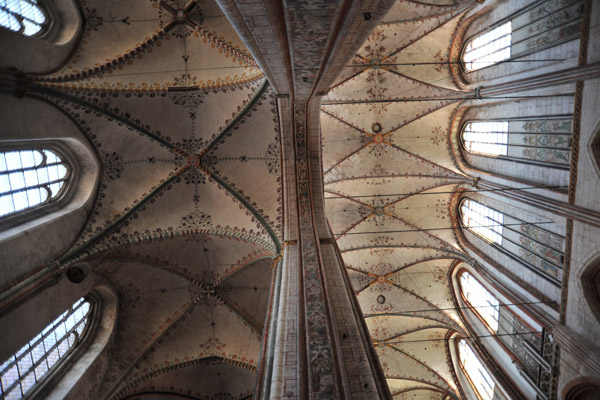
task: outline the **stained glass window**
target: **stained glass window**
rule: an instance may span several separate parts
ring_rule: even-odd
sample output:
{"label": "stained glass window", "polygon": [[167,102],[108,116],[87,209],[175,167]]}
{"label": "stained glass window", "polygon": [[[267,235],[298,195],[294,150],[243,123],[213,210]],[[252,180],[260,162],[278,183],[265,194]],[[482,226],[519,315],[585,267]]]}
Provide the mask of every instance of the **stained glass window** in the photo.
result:
{"label": "stained glass window", "polygon": [[45,204],[58,198],[62,193],[64,187],[71,174],[67,165],[55,151],[48,149],[29,149],[21,150],[0,152],[0,217],[8,215],[40,205]]}
{"label": "stained glass window", "polygon": [[40,32],[46,22],[46,18],[45,14],[38,5],[36,0],[0,0],[0,26],[16,32],[20,32],[26,36],[31,36]]}
{"label": "stained glass window", "polygon": [[471,153],[478,153],[490,155],[507,155],[508,135],[509,125],[509,121],[473,121],[465,124],[463,132],[463,144],[466,150]]}
{"label": "stained glass window", "polygon": [[464,339],[461,339],[458,343],[458,356],[461,367],[467,376],[472,386],[482,400],[492,400],[494,396],[495,383],[491,375],[478,358],[474,351]]}
{"label": "stained glass window", "polygon": [[92,307],[90,301],[80,297],[70,308],[57,318],[41,332],[0,365],[1,394],[3,399],[20,399],[24,396],[51,371],[59,365],[61,360],[71,353],[81,341],[89,324]]}
{"label": "stained glass window", "polygon": [[494,332],[498,331],[500,307],[500,301],[491,293],[476,279],[469,273],[465,271],[461,273],[460,278],[461,290],[468,304],[488,325]]}
{"label": "stained glass window", "polygon": [[467,43],[463,55],[463,61],[466,71],[472,71],[477,70],[510,58],[511,54],[511,40],[512,34],[511,23],[510,21],[478,35]]}
{"label": "stained glass window", "polygon": [[483,205],[470,199],[465,199],[461,204],[461,216],[464,227],[481,237],[502,246],[502,239],[504,215],[501,213]]}

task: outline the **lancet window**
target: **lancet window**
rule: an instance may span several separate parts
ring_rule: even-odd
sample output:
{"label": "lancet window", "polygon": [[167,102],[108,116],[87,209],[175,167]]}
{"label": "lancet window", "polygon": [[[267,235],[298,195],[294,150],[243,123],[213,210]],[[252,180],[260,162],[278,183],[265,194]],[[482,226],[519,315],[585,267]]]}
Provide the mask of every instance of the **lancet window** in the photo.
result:
{"label": "lancet window", "polygon": [[464,149],[469,153],[492,157],[500,157],[518,161],[566,168],[570,166],[572,118],[560,118],[520,119],[489,121],[469,121],[464,124],[461,138]]}
{"label": "lancet window", "polygon": [[[502,62],[523,59],[523,62],[531,60],[527,56],[545,49],[577,38],[579,34],[579,26],[582,15],[583,5],[582,0],[542,0],[526,6],[494,25],[475,34],[466,41],[462,54],[462,60],[463,66],[467,73],[472,72]],[[559,61],[559,60],[544,60],[540,62],[538,57],[536,67],[546,62]]]}
{"label": "lancet window", "polygon": [[467,42],[463,55],[463,60],[466,71],[476,70],[499,62],[510,58],[511,54],[511,21],[505,23],[479,35]]}
{"label": "lancet window", "polygon": [[464,269],[459,275],[460,291],[463,299],[469,308],[485,327],[500,343],[502,351],[508,352],[519,372],[542,398],[547,398],[550,392],[551,372],[554,354],[553,340],[541,326],[520,315],[520,310],[517,306],[504,304],[481,283],[477,278]]}
{"label": "lancet window", "polygon": [[71,169],[65,160],[54,150],[46,148],[38,148],[36,149],[10,150],[0,152],[0,217],[9,216],[13,214],[56,201],[62,196],[72,175]]}
{"label": "lancet window", "polygon": [[532,223],[516,218],[493,209],[471,199],[467,198],[461,202],[460,211],[463,227],[498,248],[509,256],[556,285],[560,285],[562,278],[562,271],[564,260],[564,237],[546,229],[542,226],[553,223],[551,221]]}
{"label": "lancet window", "polygon": [[41,33],[48,24],[46,14],[38,4],[37,0],[0,0],[0,26],[22,34],[26,36],[32,36]]}
{"label": "lancet window", "polygon": [[64,365],[63,361],[72,354],[85,338],[90,325],[93,306],[91,302],[84,298],[80,298],[79,300],[21,348],[0,365],[1,394],[3,399],[19,399],[29,395],[37,389],[41,383]]}
{"label": "lancet window", "polygon": [[460,339],[458,343],[458,358],[460,367],[467,378],[472,387],[476,392],[478,396],[481,400],[490,400],[500,398],[495,395],[496,384],[489,372],[481,362],[474,351],[465,339]]}

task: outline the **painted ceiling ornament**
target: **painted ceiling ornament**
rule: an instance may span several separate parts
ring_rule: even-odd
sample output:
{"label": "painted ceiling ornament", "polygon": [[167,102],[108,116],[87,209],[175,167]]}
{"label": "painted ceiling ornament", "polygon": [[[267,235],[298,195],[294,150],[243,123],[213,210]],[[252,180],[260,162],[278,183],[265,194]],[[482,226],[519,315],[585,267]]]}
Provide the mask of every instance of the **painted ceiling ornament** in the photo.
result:
{"label": "painted ceiling ornament", "polygon": [[213,154],[204,154],[200,159],[200,165],[205,168],[208,169],[212,169],[216,166],[219,159]]}
{"label": "painted ceiling ornament", "polygon": [[191,168],[196,168],[200,166],[200,157],[197,155],[193,154],[186,157],[187,165]]}
{"label": "painted ceiling ornament", "polygon": [[377,216],[383,216],[385,213],[385,209],[383,207],[379,206],[374,208],[373,213]]}
{"label": "painted ceiling ornament", "polygon": [[199,210],[194,210],[193,212],[181,218],[180,223],[180,229],[184,230],[189,229],[204,229],[210,227],[212,223],[212,217],[209,215]]}
{"label": "painted ceiling ornament", "polygon": [[265,163],[268,170],[270,174],[279,176],[280,171],[280,162],[281,164],[280,155],[280,148],[279,143],[273,142],[269,144],[265,153]]}
{"label": "painted ceiling ornament", "polygon": [[373,132],[377,134],[382,132],[382,126],[379,122],[375,122],[372,126],[371,128]]}
{"label": "painted ceiling ornament", "polygon": [[186,38],[192,35],[199,36],[197,29],[202,26],[204,22],[204,18],[200,7],[196,1],[180,0],[176,0],[166,1],[162,0],[159,4],[159,19],[160,27],[164,29],[168,29],[173,26],[171,31],[174,36],[180,38]]}
{"label": "painted ceiling ornament", "polygon": [[432,136],[430,137],[431,143],[437,146],[441,144],[445,143],[446,136],[446,132],[439,126],[435,126],[432,131]]}
{"label": "painted ceiling ornament", "polygon": [[84,8],[85,20],[85,29],[90,32],[91,30],[96,31],[103,25],[103,19],[98,13],[97,9],[94,8],[92,9],[86,7]]}
{"label": "painted ceiling ornament", "polygon": [[200,138],[193,137],[188,139],[186,138],[179,142],[175,143],[175,146],[183,152],[189,154],[199,154],[209,144]]}
{"label": "painted ceiling ornament", "polygon": [[183,91],[177,91],[169,92],[169,97],[172,102],[176,105],[180,106],[191,113],[195,112],[200,104],[202,104],[204,99],[204,95],[202,92],[194,90],[194,91],[187,90]]}
{"label": "painted ceiling ornament", "polygon": [[103,176],[106,182],[113,181],[119,179],[124,169],[124,164],[122,156],[115,152],[101,151],[100,153],[103,164]]}
{"label": "painted ceiling ornament", "polygon": [[206,182],[205,172],[198,168],[188,168],[183,175],[186,184],[205,184]]}

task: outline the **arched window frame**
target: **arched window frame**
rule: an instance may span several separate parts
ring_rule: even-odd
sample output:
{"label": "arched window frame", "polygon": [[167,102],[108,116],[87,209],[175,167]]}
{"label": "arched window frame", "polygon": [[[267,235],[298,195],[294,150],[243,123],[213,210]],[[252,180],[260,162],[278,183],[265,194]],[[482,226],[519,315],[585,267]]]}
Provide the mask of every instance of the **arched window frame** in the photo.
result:
{"label": "arched window frame", "polygon": [[[459,139],[462,150],[470,154],[484,157],[504,159],[508,161],[516,162],[533,165],[538,165],[553,168],[570,170],[571,138],[572,133],[560,132],[514,132],[511,128],[511,122],[524,121],[538,122],[561,121],[571,120],[570,128],[572,132],[572,115],[554,115],[552,116],[517,118],[509,118],[494,120],[490,120],[470,119],[463,122],[460,131]],[[497,136],[495,142],[479,142],[495,146],[502,146],[503,151],[495,152],[489,152],[473,150],[468,143],[473,141],[465,138],[468,133],[467,129],[476,123],[494,124],[498,126],[503,125],[501,130],[482,133],[489,137],[493,135]],[[509,147],[522,148],[539,149],[548,153],[553,150],[557,152],[556,154],[561,156],[565,154],[567,155],[563,161],[551,161],[520,157],[510,154]],[[538,136],[559,138],[566,141],[567,147],[549,146],[537,146]],[[528,137],[536,137],[536,145],[531,145],[516,143],[511,139],[519,136]]]}
{"label": "arched window frame", "polygon": [[[488,349],[493,354],[498,351],[503,351],[512,361],[508,368],[513,366],[517,369],[508,374],[512,376],[519,375],[528,383],[533,391],[542,399],[548,398],[548,394],[543,390],[551,390],[550,387],[543,387],[544,380],[540,378],[542,374],[550,381],[553,374],[552,360],[555,342],[550,333],[529,311],[505,293],[492,285],[464,265],[455,271],[456,289],[455,296],[459,296],[465,306],[463,316],[468,313],[472,314],[475,318],[475,324],[469,318],[465,318],[466,323],[474,329],[477,324],[485,329],[476,333],[495,337],[493,341],[497,344],[496,351],[493,347]],[[499,302],[499,321],[503,318],[502,324],[510,326],[514,329],[513,321],[517,320],[520,326],[516,329],[525,332],[539,332],[536,334],[522,335],[523,340],[515,341],[520,347],[521,355],[517,355],[506,340],[507,331],[505,326],[502,330],[491,327],[473,304],[466,298],[462,278],[463,274],[468,274]],[[526,338],[532,339],[535,335],[538,347]],[[506,318],[509,314],[512,320]],[[524,363],[529,363],[529,368]]]}
{"label": "arched window frame", "polygon": [[[572,29],[573,25],[578,25],[583,11],[583,0],[580,0],[553,10],[548,14],[536,13],[536,9],[544,9],[544,5],[551,0],[540,0],[526,6],[510,15],[475,33],[464,39],[459,55],[461,69],[464,75],[516,59],[521,58],[568,41],[574,40],[580,34],[579,29]],[[511,34],[510,57],[498,61],[492,64],[476,69],[467,69],[465,64],[464,57],[468,45],[479,37],[507,23],[511,23]],[[530,26],[543,21],[545,18],[561,25],[551,25],[546,31],[534,33],[519,40],[513,40],[513,38],[520,29],[525,29]],[[536,37],[549,32],[563,27],[571,29],[565,29],[558,37],[551,40],[534,40]],[[514,21],[518,20],[519,17],[527,13],[536,14],[535,20],[524,25],[515,27]],[[564,22],[561,21],[559,13],[563,13],[566,9],[570,8],[577,9],[579,6],[578,15],[577,12],[572,13],[575,17],[571,16]],[[535,47],[519,51],[517,44],[533,40],[534,46]]]}
{"label": "arched window frame", "polygon": [[[477,399],[489,399],[486,397],[482,397],[477,388],[470,373],[467,370],[461,357],[461,352],[460,347],[461,343],[465,343],[473,353],[477,362],[479,362],[490,377],[494,384],[494,395],[492,399],[496,400],[500,399],[505,400],[512,398],[508,395],[506,390],[492,371],[490,371],[489,366],[482,358],[477,347],[473,347],[473,339],[469,339],[464,337],[459,334],[454,334],[449,340],[449,348],[451,357],[454,363],[454,366],[459,376],[459,380],[464,379],[468,382],[470,389],[475,395]],[[466,398],[471,398],[468,394]]]}
{"label": "arched window frame", "polygon": [[41,204],[0,217],[0,231],[14,227],[30,221],[52,212],[58,210],[64,206],[71,200],[75,188],[78,184],[80,176],[78,165],[68,146],[60,141],[48,140],[27,140],[29,141],[0,142],[0,151],[4,152],[24,150],[47,149],[56,153],[67,168],[67,177],[59,195]]}
{"label": "arched window frame", "polygon": [[[502,62],[511,58],[512,36],[512,25],[510,20],[497,24],[485,30],[474,35],[465,41],[460,57],[463,68],[466,73],[479,70]],[[486,57],[475,58],[472,60],[465,61],[465,57],[469,52],[474,50],[469,48],[469,46],[478,40],[483,38],[487,35],[492,36],[482,45],[477,46],[476,48],[482,48],[488,45],[492,45],[499,42],[499,46],[504,46],[496,49],[491,53],[485,54],[488,56],[499,53],[501,53],[499,57],[495,60],[489,61],[481,61]],[[476,63],[487,64],[484,65],[468,68],[467,63]]]}
{"label": "arched window frame", "polygon": [[[33,349],[30,347],[31,341],[35,344],[45,342],[44,339],[48,334],[54,334],[57,330],[55,323],[60,320],[61,324],[74,314],[74,307],[80,301],[88,303],[89,307],[88,312],[83,316],[86,320],[85,325],[80,335],[78,335],[77,342],[70,347],[55,363],[52,367],[48,368],[38,381],[34,368],[25,376],[33,376],[34,382],[21,398],[35,398],[38,396],[42,396],[50,390],[54,382],[65,374],[68,365],[81,356],[89,346],[100,322],[100,309],[101,297],[97,294],[92,292],[87,295],[79,299],[66,310],[57,317],[9,358],[16,357],[22,357],[26,354],[31,354]],[[58,351],[58,339],[49,352],[47,349],[44,354],[39,360],[47,360],[50,352]],[[60,341],[65,341],[73,329],[61,337]],[[15,365],[19,360],[12,360],[9,365]],[[22,382],[25,379],[19,375],[18,382]],[[3,364],[1,372],[5,372],[3,367],[8,361],[7,359]],[[9,389],[13,389],[18,386],[13,386]]]}
{"label": "arched window frame", "polygon": [[[542,227],[501,212],[468,197],[463,197],[458,203],[458,211],[461,228],[472,233],[534,273],[542,277],[557,287],[561,287],[564,261],[564,252],[565,238],[557,233],[547,230]],[[463,206],[467,201],[472,202],[502,216],[502,221],[497,225],[501,226],[500,232],[496,231],[494,238],[490,238],[465,225]],[[544,243],[534,238],[534,236],[540,232],[561,243],[561,250],[551,247],[548,243]],[[532,228],[521,230],[525,233],[520,233],[513,229],[504,229],[513,225]],[[560,266],[558,260],[550,261],[549,256],[561,259]],[[510,247],[518,249],[521,254],[511,251]],[[507,239],[508,234],[515,237]],[[558,277],[551,272],[544,272],[549,270],[553,271]],[[535,234],[526,232],[534,230]],[[514,220],[514,222],[506,221],[506,219]],[[503,244],[506,238],[508,244]],[[529,248],[525,248],[526,243]]]}
{"label": "arched window frame", "polygon": [[[5,30],[11,34],[15,34],[26,40],[29,39],[40,42],[47,42],[59,48],[64,46],[77,44],[83,32],[83,17],[79,6],[76,0],[63,0],[59,1],[47,0],[35,0],[39,8],[44,14],[46,20],[40,31],[32,35],[28,36],[16,31],[0,26],[0,30]],[[49,47],[41,47],[37,46],[35,50],[45,52]],[[50,66],[46,69],[54,68],[54,66]]]}
{"label": "arched window frame", "polygon": [[31,4],[39,10],[44,15],[44,22],[36,25],[40,25],[40,30],[34,34],[28,35],[24,34],[25,28],[22,22],[26,17],[8,10],[2,3],[7,0],[1,0],[0,3],[0,12],[3,11],[17,19],[21,25],[21,29],[17,31],[1,26],[0,27],[21,34],[26,37],[39,38],[44,38],[50,33],[54,24],[55,16],[48,4],[43,0],[16,0],[20,3],[23,2]]}
{"label": "arched window frame", "polygon": [[[504,214],[472,199],[465,197],[459,202],[459,210],[461,225],[463,228],[468,230],[487,242],[493,244],[502,245],[504,226]],[[471,218],[463,211],[464,204],[468,202],[471,203],[471,202],[475,203],[475,206],[483,206],[485,209],[483,214],[466,205],[467,209],[472,211],[473,214],[477,214],[481,217],[475,217],[483,221],[475,221],[475,224],[480,224],[472,226],[465,224],[465,218]],[[493,220],[496,224],[488,222]]]}

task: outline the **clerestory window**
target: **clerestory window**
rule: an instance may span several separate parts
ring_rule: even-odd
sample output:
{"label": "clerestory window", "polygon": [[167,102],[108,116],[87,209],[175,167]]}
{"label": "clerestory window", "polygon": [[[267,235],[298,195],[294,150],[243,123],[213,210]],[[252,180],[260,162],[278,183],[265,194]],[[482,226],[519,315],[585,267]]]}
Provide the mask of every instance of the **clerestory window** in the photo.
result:
{"label": "clerestory window", "polygon": [[464,228],[492,244],[497,245],[500,250],[526,267],[557,285],[561,284],[564,259],[564,237],[548,230],[556,222],[552,221],[543,221],[535,223],[530,223],[498,211],[466,197],[461,203],[460,208],[461,220]]}
{"label": "clerestory window", "polygon": [[466,151],[470,153],[489,155],[506,155],[508,144],[508,129],[509,125],[508,121],[470,121],[465,124],[462,135],[463,145]]}
{"label": "clerestory window", "polygon": [[496,385],[491,375],[481,362],[469,344],[462,338],[458,343],[458,354],[459,364],[464,373],[467,377],[471,385],[481,400],[490,400],[494,399],[494,392]]}
{"label": "clerestory window", "polygon": [[494,158],[499,156],[517,161],[548,165],[554,167],[562,167],[566,168],[570,165],[572,117],[566,118],[519,119],[499,121],[469,121],[464,124],[461,137],[464,149],[470,153]]}
{"label": "clerestory window", "polygon": [[0,152],[0,217],[7,216],[55,201],[61,197],[72,175],[71,170],[66,162],[59,155],[56,151],[46,148],[5,151]]}
{"label": "clerestory window", "polygon": [[491,293],[476,279],[469,272],[463,272],[460,276],[460,287],[467,303],[473,309],[475,313],[479,315],[494,332],[498,331],[500,312],[500,303],[496,297]]}
{"label": "clerestory window", "polygon": [[70,308],[57,318],[41,332],[0,365],[1,394],[3,399],[20,399],[32,392],[38,384],[60,368],[62,363],[83,341],[89,328],[93,309],[91,302],[81,297]]}
{"label": "clerestory window", "polygon": [[472,71],[486,67],[507,59],[511,58],[511,47],[512,35],[511,22],[509,21],[490,30],[482,33],[467,42],[463,55],[463,62],[464,66],[467,71]]}
{"label": "clerestory window", "polygon": [[[553,340],[546,330],[536,322],[526,316],[521,308],[514,305],[507,305],[492,293],[486,286],[467,270],[463,270],[458,275],[460,291],[463,299],[468,307],[480,321],[485,323],[488,332],[492,333],[501,347],[489,347],[488,350],[496,354],[499,359],[508,356],[513,360],[512,364],[517,368],[510,373],[515,374],[518,370],[520,374],[528,377],[527,382],[538,390],[543,392],[548,396],[550,388],[546,383],[552,376],[552,364]],[[484,346],[490,342],[483,342]],[[473,325],[477,325],[476,320]]]}
{"label": "clerestory window", "polygon": [[503,214],[472,200],[467,198],[461,202],[461,214],[463,226],[486,240],[502,246],[503,223],[504,219]]}
{"label": "clerestory window", "polygon": [[40,33],[48,24],[47,18],[45,13],[37,3],[37,0],[0,0],[0,26],[22,34],[26,36],[32,36]]}

